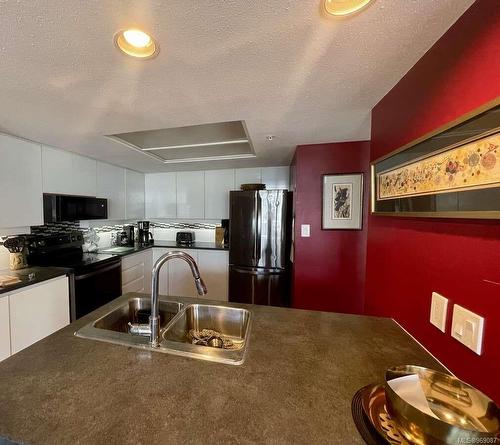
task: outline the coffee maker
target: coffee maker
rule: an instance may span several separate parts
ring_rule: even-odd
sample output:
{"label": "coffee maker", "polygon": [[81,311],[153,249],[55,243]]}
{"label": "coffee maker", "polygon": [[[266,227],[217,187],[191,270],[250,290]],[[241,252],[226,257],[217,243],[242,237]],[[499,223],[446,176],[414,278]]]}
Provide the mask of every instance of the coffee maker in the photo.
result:
{"label": "coffee maker", "polygon": [[134,246],[134,241],[135,243],[134,236],[134,227],[133,225],[129,225],[124,227],[124,230],[126,234],[126,240],[128,246]]}
{"label": "coffee maker", "polygon": [[148,221],[138,221],[138,234],[139,244],[142,246],[153,245],[154,241],[152,234],[150,231],[150,222]]}

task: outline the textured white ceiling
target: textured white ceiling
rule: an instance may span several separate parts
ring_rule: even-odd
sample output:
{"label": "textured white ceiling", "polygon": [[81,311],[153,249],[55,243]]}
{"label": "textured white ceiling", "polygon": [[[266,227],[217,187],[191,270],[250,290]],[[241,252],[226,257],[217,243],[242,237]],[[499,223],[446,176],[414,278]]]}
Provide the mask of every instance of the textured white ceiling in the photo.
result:
{"label": "textured white ceiling", "polygon": [[[323,17],[318,0],[0,0],[0,130],[144,172],[287,164],[297,144],[366,139],[370,136],[370,110],[473,2],[469,0],[376,0],[362,13],[343,19]],[[257,159],[233,161],[172,165],[165,165],[103,137],[110,134],[235,120],[245,121],[257,155]],[[162,48],[157,59],[146,61],[133,60],[119,53],[112,43],[115,31],[133,25],[153,33]],[[265,141],[268,134],[276,135],[272,142]]]}

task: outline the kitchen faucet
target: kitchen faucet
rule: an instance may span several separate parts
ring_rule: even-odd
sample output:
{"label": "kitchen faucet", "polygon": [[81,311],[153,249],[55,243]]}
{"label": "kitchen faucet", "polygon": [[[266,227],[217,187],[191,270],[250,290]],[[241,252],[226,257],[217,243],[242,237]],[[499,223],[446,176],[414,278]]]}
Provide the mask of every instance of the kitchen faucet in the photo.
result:
{"label": "kitchen faucet", "polygon": [[151,314],[149,318],[149,324],[129,323],[129,330],[131,334],[145,335],[149,335],[151,346],[158,347],[159,343],[160,331],[159,302],[158,293],[159,295],[159,273],[163,265],[168,261],[175,258],[181,259],[188,263],[195,281],[195,284],[199,295],[204,295],[208,292],[206,286],[200,275],[198,267],[194,259],[186,253],[178,251],[173,251],[165,254],[160,257],[153,266],[152,273],[151,308]]}

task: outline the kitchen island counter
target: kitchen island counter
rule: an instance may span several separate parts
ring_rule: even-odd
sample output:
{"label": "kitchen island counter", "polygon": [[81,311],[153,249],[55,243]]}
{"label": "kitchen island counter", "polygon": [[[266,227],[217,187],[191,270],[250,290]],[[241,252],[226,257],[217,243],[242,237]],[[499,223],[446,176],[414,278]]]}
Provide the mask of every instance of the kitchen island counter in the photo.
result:
{"label": "kitchen island counter", "polygon": [[[442,370],[440,365],[391,319],[260,306],[234,305],[251,309],[253,317],[246,359],[242,366],[231,366],[74,337],[76,330],[138,294],[129,294],[119,298],[15,355],[0,364],[0,436],[18,442],[35,444],[92,444],[275,443],[364,444],[352,420],[350,406],[352,397],[359,388],[373,382],[382,382],[386,367],[401,364],[416,364]],[[196,299],[163,297],[188,303]]]}
{"label": "kitchen island counter", "polygon": [[55,278],[70,274],[72,269],[56,267],[29,267],[15,271],[8,269],[0,270],[0,275],[13,276],[18,277],[20,281],[17,283],[5,286],[0,288],[0,298],[9,294],[17,290]]}

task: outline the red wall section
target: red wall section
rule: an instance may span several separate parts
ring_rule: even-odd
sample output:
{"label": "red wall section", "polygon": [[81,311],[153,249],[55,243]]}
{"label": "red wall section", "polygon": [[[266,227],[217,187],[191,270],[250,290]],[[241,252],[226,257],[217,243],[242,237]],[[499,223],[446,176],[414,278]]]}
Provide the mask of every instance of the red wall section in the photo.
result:
{"label": "red wall section", "polygon": [[[350,142],[303,146],[298,146],[292,166],[295,184],[294,202],[295,210],[295,257],[292,292],[293,307],[298,308],[353,313],[361,313],[363,309],[364,279],[366,250],[366,230],[368,195],[369,142]],[[362,171],[365,175],[363,230],[321,230],[322,196],[322,175],[330,173],[356,173]],[[311,224],[311,238],[300,238],[300,224]]]}
{"label": "red wall section", "polygon": [[372,160],[385,154],[469,112],[500,95],[500,32],[499,28],[500,4],[499,0],[477,0],[405,76],[377,105],[372,112]]}
{"label": "red wall section", "polygon": [[[369,216],[365,308],[367,313],[390,316],[399,322],[458,376],[478,387],[500,403],[500,221],[405,219],[376,216]],[[500,9],[497,0],[478,0],[379,103],[373,110],[371,153],[372,160],[493,100],[500,95]],[[485,317],[484,353],[478,356],[450,336],[452,306],[455,302]],[[437,291],[450,299],[447,330],[444,335],[428,322],[431,291]]]}

